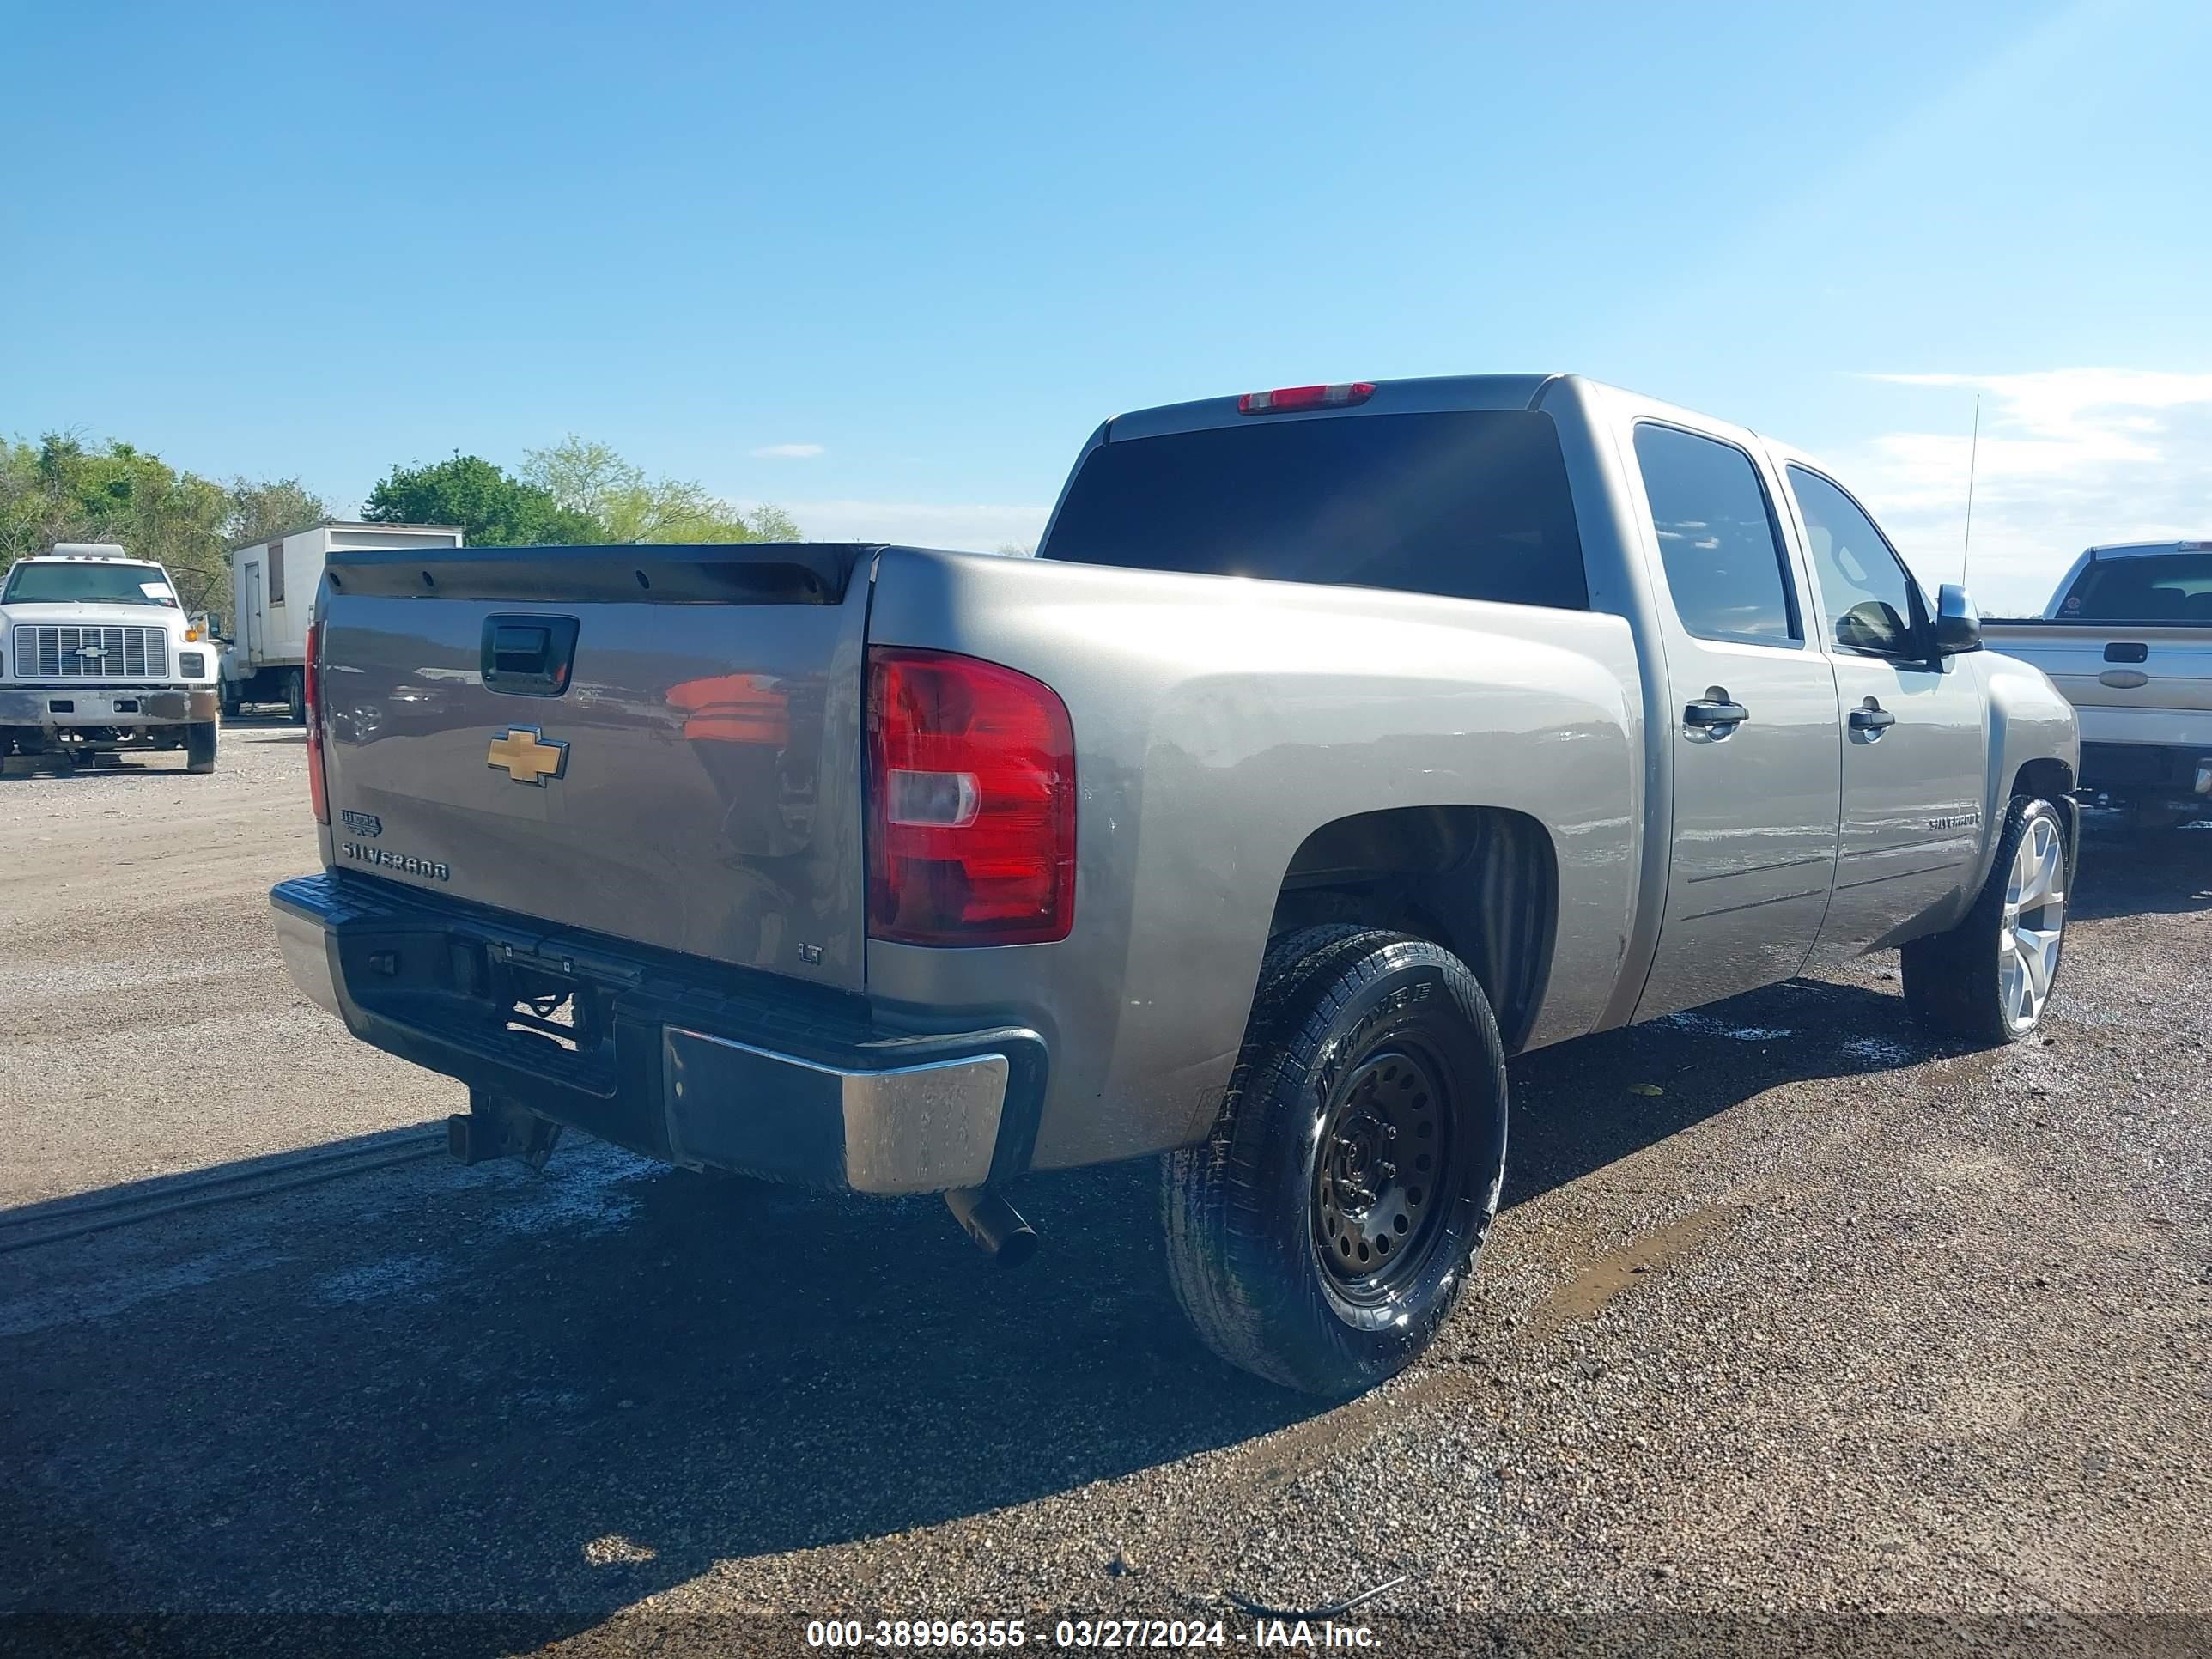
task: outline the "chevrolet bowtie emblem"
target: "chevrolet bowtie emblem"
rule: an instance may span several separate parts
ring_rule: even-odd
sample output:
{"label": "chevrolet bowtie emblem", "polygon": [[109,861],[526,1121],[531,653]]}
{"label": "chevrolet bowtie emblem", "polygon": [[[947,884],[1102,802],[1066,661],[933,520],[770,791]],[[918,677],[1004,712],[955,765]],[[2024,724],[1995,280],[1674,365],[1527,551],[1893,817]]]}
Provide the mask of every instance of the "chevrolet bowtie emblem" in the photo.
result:
{"label": "chevrolet bowtie emblem", "polygon": [[544,739],[538,727],[512,726],[491,743],[487,757],[487,766],[507,770],[512,781],[543,787],[548,781],[563,776],[568,746],[568,742]]}

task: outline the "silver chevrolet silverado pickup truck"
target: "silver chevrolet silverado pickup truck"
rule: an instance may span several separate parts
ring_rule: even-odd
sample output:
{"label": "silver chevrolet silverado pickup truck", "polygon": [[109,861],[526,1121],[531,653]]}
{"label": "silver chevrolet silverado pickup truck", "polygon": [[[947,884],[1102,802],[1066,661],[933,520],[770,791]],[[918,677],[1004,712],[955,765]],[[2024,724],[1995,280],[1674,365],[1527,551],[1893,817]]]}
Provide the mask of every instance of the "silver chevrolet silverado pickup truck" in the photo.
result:
{"label": "silver chevrolet silverado pickup truck", "polygon": [[346,552],[331,557],[312,646],[311,784],[327,870],[273,890],[277,933],[296,981],[364,1041],[468,1083],[455,1152],[542,1158],[561,1124],[680,1164],[875,1194],[940,1193],[983,1243],[1011,1255],[1035,1243],[1004,1192],[1023,1173],[1162,1153],[1164,1218],[1176,1294],[1216,1352],[1270,1379],[1328,1395],[1365,1388],[1419,1353],[1448,1314],[1497,1211],[1506,1152],[1508,1054],[1731,996],[1837,958],[1901,943],[1907,1002],[1942,1032],[1997,1043],[2035,1030],[2057,967],[2075,839],[2075,716],[2039,672],[1984,651],[1963,592],[1930,605],[1867,514],[1816,462],[1745,429],[1572,376],[1502,376],[1302,387],[1151,410],[1109,421],[1085,445],[1034,561],[890,546],[784,545]]}

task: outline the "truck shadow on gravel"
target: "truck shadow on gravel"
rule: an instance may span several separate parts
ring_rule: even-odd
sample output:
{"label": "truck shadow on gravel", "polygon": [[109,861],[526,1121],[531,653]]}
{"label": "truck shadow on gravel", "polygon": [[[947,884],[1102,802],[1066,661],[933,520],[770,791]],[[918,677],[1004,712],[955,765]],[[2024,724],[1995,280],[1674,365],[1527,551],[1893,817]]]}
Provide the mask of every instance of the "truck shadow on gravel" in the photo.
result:
{"label": "truck shadow on gravel", "polygon": [[2212,830],[2192,828],[2139,832],[2097,827],[2084,833],[2070,908],[2071,920],[2087,920],[2144,914],[2179,914],[2212,909]]}
{"label": "truck shadow on gravel", "polygon": [[[978,1255],[936,1201],[849,1201],[678,1174],[572,1139],[542,1179],[511,1164],[463,1170],[441,1158],[1,1255],[0,1534],[18,1541],[0,1564],[0,1607],[26,1611],[520,1610],[520,1618],[443,1629],[440,1648],[489,1653],[552,1639],[726,1561],[890,1534],[1012,1506],[1267,1432],[1323,1409],[1218,1365],[1188,1335],[1164,1281],[1150,1164],[1032,1179],[1018,1196],[1048,1238],[1034,1265],[1007,1273]],[[1520,1205],[1787,1079],[1881,1069],[1918,1059],[1897,998],[1860,987],[1798,982],[1676,1021],[1590,1040],[1520,1060],[1510,1205]],[[1001,1551],[1023,1549],[1019,1519],[994,1527]]]}
{"label": "truck shadow on gravel", "polygon": [[65,764],[45,757],[11,757],[0,763],[0,778],[11,782],[15,780],[76,781],[117,778],[181,778],[186,776],[185,755],[181,750],[127,755],[103,764]]}

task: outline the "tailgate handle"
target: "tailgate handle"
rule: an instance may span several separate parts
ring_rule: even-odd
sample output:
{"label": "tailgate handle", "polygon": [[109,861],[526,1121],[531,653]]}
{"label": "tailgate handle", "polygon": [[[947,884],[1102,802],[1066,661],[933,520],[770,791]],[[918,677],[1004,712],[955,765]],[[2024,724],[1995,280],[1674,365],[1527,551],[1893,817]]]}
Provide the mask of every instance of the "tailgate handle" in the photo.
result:
{"label": "tailgate handle", "polygon": [[483,619],[481,650],[481,675],[486,690],[516,696],[550,697],[562,696],[569,683],[579,625],[576,618],[530,615],[491,615]]}
{"label": "tailgate handle", "polygon": [[2104,651],[2104,660],[2112,663],[2143,664],[2148,659],[2148,645],[2141,642],[2116,642],[2106,645]]}

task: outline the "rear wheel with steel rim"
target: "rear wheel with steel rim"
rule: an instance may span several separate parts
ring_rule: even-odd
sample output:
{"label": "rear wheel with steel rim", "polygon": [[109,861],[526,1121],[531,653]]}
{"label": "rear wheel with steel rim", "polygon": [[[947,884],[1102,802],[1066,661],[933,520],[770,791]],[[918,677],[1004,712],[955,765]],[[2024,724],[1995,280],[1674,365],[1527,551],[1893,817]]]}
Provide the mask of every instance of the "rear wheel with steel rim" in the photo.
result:
{"label": "rear wheel with steel rim", "polygon": [[1313,1200],[1314,1244],[1339,1293],[1353,1301],[1386,1300],[1397,1287],[1419,1277],[1442,1233],[1445,1206],[1436,1201],[1449,1158],[1450,1092],[1432,1059],[1411,1043],[1381,1050],[1364,1060],[1346,1084],[1323,1125],[1316,1168]]}
{"label": "rear wheel with steel rim", "polygon": [[2010,803],[1990,877],[1967,915],[1948,933],[1908,943],[1901,954],[1906,1001],[1921,1022],[1943,1036],[1992,1044],[2020,1040],[2039,1029],[2048,1008],[2063,951],[2069,872],[2068,828],[2057,806],[2049,800],[2023,796]]}
{"label": "rear wheel with steel rim", "polygon": [[1172,1287],[1203,1341],[1230,1363],[1287,1386],[1338,1397],[1371,1387],[1408,1364],[1431,1343],[1455,1302],[1496,1211],[1504,1169],[1507,1094],[1502,1043],[1482,989],[1460,959],[1432,942],[1348,923],[1307,927],[1270,945],[1243,1049],[1210,1138],[1164,1159],[1163,1200]]}

